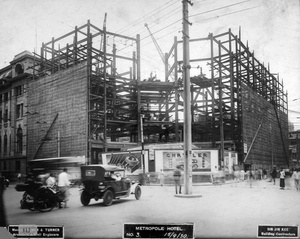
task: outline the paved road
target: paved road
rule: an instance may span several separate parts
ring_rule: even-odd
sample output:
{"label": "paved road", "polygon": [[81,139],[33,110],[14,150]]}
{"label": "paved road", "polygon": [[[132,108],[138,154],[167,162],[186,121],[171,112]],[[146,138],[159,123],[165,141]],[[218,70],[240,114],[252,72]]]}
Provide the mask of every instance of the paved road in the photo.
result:
{"label": "paved road", "polygon": [[230,183],[219,186],[193,186],[193,194],[201,194],[200,198],[182,198],[174,197],[174,186],[142,186],[142,199],[137,201],[133,196],[115,201],[112,206],[106,207],[102,204],[102,199],[97,202],[92,200],[89,206],[83,207],[80,202],[78,188],[72,188],[69,208],[55,210],[46,213],[34,212],[19,208],[19,203],[22,193],[17,191],[11,186],[5,191],[4,195],[7,218],[10,225],[23,224],[54,225],[64,225],[67,238],[122,238],[123,223],[143,223],[162,224],[195,222],[195,238],[202,238],[212,237],[217,238],[257,238],[257,225],[277,225],[281,226],[300,225],[300,191],[295,190],[287,181],[287,190],[280,190],[278,186],[264,180],[254,182],[251,189],[248,182]]}

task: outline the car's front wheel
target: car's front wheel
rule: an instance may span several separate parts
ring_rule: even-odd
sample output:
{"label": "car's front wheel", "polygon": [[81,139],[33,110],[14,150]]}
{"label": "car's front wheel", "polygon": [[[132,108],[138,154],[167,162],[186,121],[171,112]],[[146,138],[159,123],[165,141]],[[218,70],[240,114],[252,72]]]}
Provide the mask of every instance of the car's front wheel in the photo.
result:
{"label": "car's front wheel", "polygon": [[87,206],[90,202],[90,198],[91,200],[90,195],[88,192],[84,191],[83,191],[81,195],[81,203],[85,206]]}
{"label": "car's front wheel", "polygon": [[140,199],[141,195],[142,191],[141,193],[141,188],[138,184],[135,189],[135,197],[138,201]]}
{"label": "car's front wheel", "polygon": [[113,200],[113,192],[111,190],[107,190],[104,194],[103,198],[103,202],[105,206],[110,206],[112,204]]}

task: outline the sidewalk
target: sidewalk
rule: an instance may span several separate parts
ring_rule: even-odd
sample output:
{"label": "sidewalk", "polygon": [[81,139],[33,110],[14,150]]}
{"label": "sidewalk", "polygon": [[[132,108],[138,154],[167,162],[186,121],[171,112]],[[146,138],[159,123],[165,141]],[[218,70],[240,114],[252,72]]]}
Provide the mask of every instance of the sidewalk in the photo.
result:
{"label": "sidewalk", "polygon": [[[227,185],[238,186],[246,187],[246,186],[250,187],[250,183],[249,180],[240,180],[239,182],[232,180],[226,180],[225,183],[220,183],[214,184],[210,182],[197,183],[193,183],[192,186],[209,186],[214,187]],[[275,185],[274,184],[271,178],[266,178],[268,179],[254,180],[252,182],[252,187],[266,188],[273,189],[280,189],[279,186],[279,178],[276,178]],[[296,190],[294,184],[294,183],[291,177],[287,177],[285,180],[285,190]],[[161,186],[159,182],[153,183],[153,182],[148,185],[142,185],[145,186]],[[163,184],[163,186],[174,186],[174,184],[169,183],[167,184]],[[182,185],[184,185],[183,182]]]}

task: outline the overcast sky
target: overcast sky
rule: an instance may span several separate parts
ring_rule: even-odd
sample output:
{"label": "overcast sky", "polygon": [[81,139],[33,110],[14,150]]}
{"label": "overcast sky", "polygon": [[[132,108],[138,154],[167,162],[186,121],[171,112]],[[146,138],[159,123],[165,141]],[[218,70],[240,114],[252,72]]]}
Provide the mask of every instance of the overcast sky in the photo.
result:
{"label": "overcast sky", "polygon": [[[78,0],[0,0],[0,68],[6,67],[15,55],[25,50],[33,52],[35,48],[39,49],[43,42],[48,42],[52,39],[63,35],[73,30],[75,26],[80,26],[85,24],[89,18],[91,23],[102,29],[105,12],[107,15],[107,31],[135,37],[137,33],[141,35],[142,78],[146,78],[154,70],[163,81],[163,68],[161,59],[144,25],[148,24],[163,52],[169,52],[175,35],[180,41],[182,37],[181,29],[182,25],[182,4],[180,0]],[[193,6],[189,7],[190,20],[193,24],[190,28],[190,38],[206,37],[210,33],[216,34],[226,32],[230,28],[235,35],[239,35],[239,27],[241,27],[242,42],[248,43],[250,50],[255,52],[255,57],[262,63],[269,64],[271,73],[279,73],[279,79],[283,80],[284,88],[288,93],[289,99],[289,118],[295,125],[296,129],[300,129],[300,17],[300,0],[192,0]]]}

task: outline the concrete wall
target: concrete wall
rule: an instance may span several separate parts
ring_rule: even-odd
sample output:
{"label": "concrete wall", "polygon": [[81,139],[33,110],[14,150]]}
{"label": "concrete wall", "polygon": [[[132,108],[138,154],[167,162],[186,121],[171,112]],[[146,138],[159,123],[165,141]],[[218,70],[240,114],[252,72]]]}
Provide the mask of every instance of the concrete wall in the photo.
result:
{"label": "concrete wall", "polygon": [[[277,111],[279,116],[279,122],[278,122],[273,105],[268,102],[260,96],[255,93],[248,87],[242,85],[243,119],[243,142],[247,145],[248,151],[253,140],[261,122],[262,124],[248,157],[244,163],[253,164],[260,168],[264,167],[267,169],[272,166],[272,162],[277,166],[282,166],[286,167],[286,160],[285,151],[288,155],[288,115],[281,111]],[[279,125],[280,122],[282,129],[282,137]],[[280,138],[283,137],[283,140]]]}
{"label": "concrete wall", "polygon": [[[87,106],[87,71],[86,64],[81,64],[71,68],[57,72],[52,75],[34,79],[29,82],[28,95],[28,159],[39,158],[45,158],[61,156],[82,156],[86,154],[86,136],[87,114],[86,110]],[[58,154],[60,148],[60,156]],[[46,138],[47,131],[49,131]],[[51,124],[53,124],[51,129]],[[55,121],[56,114],[57,116]]]}

